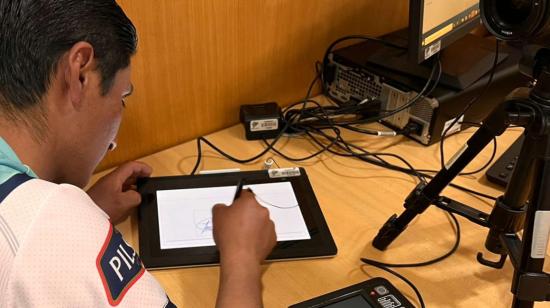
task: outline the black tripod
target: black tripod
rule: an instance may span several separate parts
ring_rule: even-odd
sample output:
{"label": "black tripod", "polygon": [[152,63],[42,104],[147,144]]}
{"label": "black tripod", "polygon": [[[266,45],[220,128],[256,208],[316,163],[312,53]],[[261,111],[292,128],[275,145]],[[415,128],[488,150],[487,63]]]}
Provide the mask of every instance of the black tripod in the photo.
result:
{"label": "black tripod", "polygon": [[[521,72],[535,79],[532,88],[519,88],[512,92],[487,118],[483,124],[464,146],[429,183],[418,185],[405,200],[405,210],[400,216],[394,215],[385,223],[373,241],[373,247],[383,250],[406,229],[407,225],[418,215],[422,213],[432,204],[450,212],[455,213],[490,229],[484,246],[491,252],[500,255],[500,260],[495,262],[484,259],[482,254],[478,253],[477,258],[480,263],[495,268],[502,268],[508,255],[515,269],[512,286],[514,296],[513,307],[533,307],[534,301],[550,301],[550,275],[543,272],[544,261],[550,228],[550,50],[539,46],[531,46],[525,49]],[[510,125],[525,126],[525,140],[515,170],[504,195],[498,199],[490,215],[440,195],[441,191],[465,168],[494,137],[502,134]],[[524,228],[522,239],[516,234]]]}

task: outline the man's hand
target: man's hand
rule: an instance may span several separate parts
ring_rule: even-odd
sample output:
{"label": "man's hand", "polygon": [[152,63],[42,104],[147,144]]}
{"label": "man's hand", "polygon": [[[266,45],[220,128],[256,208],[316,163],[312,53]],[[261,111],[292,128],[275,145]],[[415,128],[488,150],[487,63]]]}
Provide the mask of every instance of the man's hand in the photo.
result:
{"label": "man's hand", "polygon": [[230,207],[218,204],[213,209],[213,228],[214,238],[219,250],[222,261],[240,262],[242,259],[257,265],[261,264],[273,248],[276,242],[276,238],[274,224],[269,217],[269,211],[257,202],[252,192],[248,190],[243,190],[240,198],[235,201]]}
{"label": "man's hand", "polygon": [[117,224],[127,218],[131,210],[136,207],[141,203],[141,196],[136,190],[135,184],[139,178],[151,176],[152,168],[145,163],[137,162],[129,162],[119,167],[99,180],[88,190],[88,194],[99,207],[108,214],[112,223]]}
{"label": "man's hand", "polygon": [[261,270],[260,265],[271,251],[276,243],[276,237],[274,224],[269,217],[269,211],[257,203],[252,192],[248,190],[243,190],[240,197],[231,206],[217,205],[213,208],[213,226],[214,238],[220,252],[221,266],[220,288],[218,296],[217,307],[262,307],[261,292]]}

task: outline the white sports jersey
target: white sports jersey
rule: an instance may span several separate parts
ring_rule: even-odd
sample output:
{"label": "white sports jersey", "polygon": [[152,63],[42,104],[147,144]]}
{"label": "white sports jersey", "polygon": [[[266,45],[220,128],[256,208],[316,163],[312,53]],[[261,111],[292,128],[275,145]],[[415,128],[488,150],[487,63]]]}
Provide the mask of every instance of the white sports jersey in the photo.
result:
{"label": "white sports jersey", "polygon": [[36,179],[32,179],[17,187],[0,204],[0,307],[162,307],[173,306],[161,286],[144,268],[137,254],[122,238],[121,234],[114,230],[105,213],[79,188],[69,185],[59,185]]}

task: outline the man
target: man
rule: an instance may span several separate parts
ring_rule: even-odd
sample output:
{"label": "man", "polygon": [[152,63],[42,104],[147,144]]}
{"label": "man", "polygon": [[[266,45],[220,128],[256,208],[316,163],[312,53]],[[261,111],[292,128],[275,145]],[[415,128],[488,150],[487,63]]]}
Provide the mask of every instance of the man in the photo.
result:
{"label": "man", "polygon": [[[136,50],[137,41],[135,28],[114,0],[0,0],[0,307],[39,307],[122,306],[163,307],[172,305],[161,287],[143,267],[138,257],[112,226],[127,217],[129,211],[140,203],[140,195],[132,189],[137,179],[151,175],[152,169],[143,163],[132,162],[124,165],[102,179],[86,193],[81,190],[88,182],[93,171],[115,139],[120,123],[125,99],[132,91],[130,60]],[[276,243],[274,229],[267,210],[258,205],[251,192],[245,192],[230,208],[219,204],[213,208],[214,235],[221,257],[221,269],[217,307],[261,307],[260,265]]]}

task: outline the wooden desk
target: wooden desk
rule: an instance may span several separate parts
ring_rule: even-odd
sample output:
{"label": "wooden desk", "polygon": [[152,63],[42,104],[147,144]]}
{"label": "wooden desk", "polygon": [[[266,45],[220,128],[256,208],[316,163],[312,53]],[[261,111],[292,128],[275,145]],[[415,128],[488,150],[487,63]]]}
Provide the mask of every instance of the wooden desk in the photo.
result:
{"label": "wooden desk", "polygon": [[[416,299],[411,289],[400,280],[375,268],[363,265],[359,259],[363,257],[395,263],[424,261],[442,255],[452,247],[456,236],[447,217],[440,209],[432,207],[412,223],[406,231],[383,253],[371,247],[371,241],[390,214],[403,212],[403,200],[416,185],[416,180],[410,176],[387,170],[352,159],[335,157],[327,154],[298,165],[305,167],[319,202],[339,250],[337,257],[329,259],[282,262],[266,265],[263,278],[265,307],[284,307],[378,276],[387,277],[416,304]],[[483,249],[487,230],[459,217],[462,231],[460,248],[453,256],[435,265],[419,268],[397,269],[419,288],[428,307],[508,307],[511,302],[510,284],[513,270],[509,261],[502,271],[488,268],[476,262],[476,254]],[[218,267],[197,268],[157,271],[153,272],[174,303],[182,307],[214,307],[218,283]],[[403,156],[416,168],[439,169],[439,146],[424,147],[404,137],[373,137],[348,133],[350,139],[372,151],[396,153]],[[148,157],[141,160],[154,167],[154,176],[182,175],[190,172],[196,160],[196,142],[192,141]],[[236,126],[208,136],[209,140],[229,153],[242,158],[252,157],[264,148],[263,143],[246,141],[242,127]],[[231,168],[246,170],[259,170],[266,158],[272,156],[282,168],[297,165],[271,154],[255,163],[243,166],[224,159],[206,146],[201,170]],[[289,155],[300,157],[315,152],[315,148],[307,140],[299,138],[284,138],[277,147]],[[474,177],[459,177],[454,182],[494,196],[501,194],[501,190],[487,182],[482,173]],[[493,203],[450,188],[443,193],[448,196],[490,213]],[[138,248],[136,216],[118,226],[129,243]],[[464,143],[474,130],[469,130],[449,138],[445,144],[448,159]],[[504,151],[522,131],[516,127],[499,138],[498,155]],[[467,169],[472,170],[483,165],[489,157],[492,149],[488,147]],[[537,304],[540,308],[549,304]]]}

